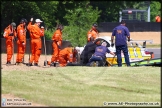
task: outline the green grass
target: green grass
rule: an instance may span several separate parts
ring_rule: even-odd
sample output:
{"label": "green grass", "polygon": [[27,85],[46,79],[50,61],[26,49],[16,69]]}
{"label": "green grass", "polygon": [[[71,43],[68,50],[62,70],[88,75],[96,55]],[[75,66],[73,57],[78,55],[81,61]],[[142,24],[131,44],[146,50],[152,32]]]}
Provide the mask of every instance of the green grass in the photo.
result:
{"label": "green grass", "polygon": [[78,67],[48,68],[40,68],[36,70],[31,67],[27,70],[23,71],[19,70],[9,71],[4,71],[2,68],[2,93],[9,93],[19,97],[24,98],[29,101],[43,104],[49,106],[103,106],[103,102],[158,102],[160,105],[160,82],[161,84],[160,77],[160,71],[161,71],[160,67],[131,67],[133,68],[124,67],[118,68],[120,67]]}

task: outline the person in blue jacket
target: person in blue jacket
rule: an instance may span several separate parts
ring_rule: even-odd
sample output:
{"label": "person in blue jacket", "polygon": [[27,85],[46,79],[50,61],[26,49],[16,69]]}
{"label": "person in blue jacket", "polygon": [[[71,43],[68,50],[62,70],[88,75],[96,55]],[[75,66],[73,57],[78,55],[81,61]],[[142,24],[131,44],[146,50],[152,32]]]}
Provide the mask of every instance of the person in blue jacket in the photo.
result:
{"label": "person in blue jacket", "polygon": [[90,64],[90,67],[92,62],[96,62],[97,61],[99,63],[98,66],[104,66],[104,64],[106,60],[106,53],[109,53],[115,56],[115,54],[109,50],[106,46],[107,46],[107,43],[106,42],[102,42],[101,46],[98,46],[95,48],[95,52],[90,59],[88,64],[86,65],[89,66]]}
{"label": "person in blue jacket", "polygon": [[129,56],[128,54],[127,39],[129,43],[130,39],[130,35],[129,30],[126,26],[125,27],[126,23],[123,19],[121,22],[121,24],[114,28],[112,33],[111,40],[111,47],[115,46],[114,45],[114,36],[115,38],[115,44],[117,59],[118,67],[122,67],[122,61],[121,52],[122,50],[125,58],[125,61],[128,67],[129,66],[130,66]]}

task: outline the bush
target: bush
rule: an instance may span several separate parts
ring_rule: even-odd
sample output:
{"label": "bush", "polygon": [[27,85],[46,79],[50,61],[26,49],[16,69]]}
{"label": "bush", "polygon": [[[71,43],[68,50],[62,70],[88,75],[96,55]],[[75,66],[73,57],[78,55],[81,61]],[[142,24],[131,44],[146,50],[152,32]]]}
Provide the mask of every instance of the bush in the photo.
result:
{"label": "bush", "polygon": [[45,36],[46,40],[51,40],[54,32],[55,32],[55,28],[53,29],[49,29],[45,31]]}

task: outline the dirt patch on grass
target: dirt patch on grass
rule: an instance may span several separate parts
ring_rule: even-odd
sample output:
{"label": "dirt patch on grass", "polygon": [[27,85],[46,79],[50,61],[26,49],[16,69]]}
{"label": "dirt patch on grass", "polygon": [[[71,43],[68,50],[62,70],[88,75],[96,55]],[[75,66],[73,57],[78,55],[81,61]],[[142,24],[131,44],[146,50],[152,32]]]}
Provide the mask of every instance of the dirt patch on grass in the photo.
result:
{"label": "dirt patch on grass", "polygon": [[[130,35],[133,40],[153,40],[153,44],[161,44],[161,32],[130,32]],[[110,36],[113,34],[110,32],[102,32],[98,34],[101,36]]]}
{"label": "dirt patch on grass", "polygon": [[[8,66],[6,65],[6,61],[7,55],[5,54],[1,54],[1,68],[2,66],[1,71],[2,73],[6,71],[23,71],[21,72],[26,71],[32,71],[34,72],[36,70],[46,70],[46,68],[42,68],[43,66],[43,61],[45,60],[45,56],[43,55],[42,54],[39,60],[39,65],[42,67],[33,66],[29,67],[23,64],[21,65],[12,65]],[[42,107],[46,107],[46,105],[44,105],[33,102],[26,100],[27,101],[13,101],[15,102],[11,101],[13,102],[9,101],[6,101],[6,107],[13,107],[11,106],[17,107],[15,106],[20,107],[30,107],[35,106]],[[18,99],[22,100],[24,98],[20,98],[16,96],[15,96],[12,94],[1,94],[1,99],[12,99],[12,100],[16,99],[18,100]],[[27,55],[25,55],[25,63],[29,62],[28,61],[29,56]],[[16,52],[14,55],[14,62],[16,62]],[[51,55],[47,56],[47,59],[49,60],[51,59]],[[11,61],[12,64],[14,64],[13,62],[13,58]],[[13,104],[17,104],[16,103],[20,105],[15,105]],[[8,102],[8,106],[7,104]]]}
{"label": "dirt patch on grass", "polygon": [[8,107],[14,107],[12,106],[16,107],[14,106],[21,107],[29,107],[33,106],[42,107],[47,107],[45,105],[39,104],[32,102],[29,101],[23,98],[20,98],[15,96],[11,94],[1,94],[2,104],[0,105]]}
{"label": "dirt patch on grass", "polygon": [[[43,68],[45,59],[45,56],[43,55],[40,56],[38,64],[40,66],[41,67],[36,66],[27,66],[24,64],[18,65],[14,65],[16,62],[16,52],[14,55],[14,62],[13,60],[13,56],[11,59],[11,64],[13,65],[6,65],[7,59],[7,54],[5,53],[3,54],[1,54],[1,65],[4,71],[14,71],[15,70],[26,71],[30,70],[28,71],[35,70],[40,70],[40,67],[42,68],[41,69],[45,69],[46,68]],[[28,63],[29,55],[27,54],[25,54],[24,59],[24,63]],[[53,55],[48,55],[46,56],[48,61],[50,61],[52,56]],[[51,66],[47,66],[47,68],[49,67]]]}

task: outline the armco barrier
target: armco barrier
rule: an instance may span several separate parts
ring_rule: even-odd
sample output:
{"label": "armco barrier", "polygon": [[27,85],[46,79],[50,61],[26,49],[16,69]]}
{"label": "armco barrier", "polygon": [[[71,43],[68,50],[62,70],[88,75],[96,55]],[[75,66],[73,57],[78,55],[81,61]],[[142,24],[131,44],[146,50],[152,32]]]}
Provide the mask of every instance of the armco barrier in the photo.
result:
{"label": "armco barrier", "polygon": [[[45,41],[46,45],[46,53],[48,55],[52,55],[53,51],[52,45],[53,41],[51,40],[47,40]],[[1,53],[6,53],[6,39],[5,38],[1,38]],[[29,45],[30,41],[31,40],[27,39],[26,52],[24,53],[29,54],[30,50],[30,43]],[[62,49],[68,46],[72,46],[70,42],[68,41],[63,41],[63,43],[61,44],[63,44],[61,48]],[[15,40],[14,43],[14,52],[17,53],[17,44]],[[42,38],[42,54],[45,54],[44,51],[44,42]]]}
{"label": "armco barrier", "polygon": [[[161,23],[153,22],[135,22],[137,23],[130,22],[126,22],[126,26],[128,27],[130,32],[142,32],[146,31],[147,32],[148,31],[157,32],[161,31]],[[98,28],[100,32],[112,32],[113,29],[120,24],[119,22],[115,23],[107,22],[101,22],[103,23],[99,23]]]}

